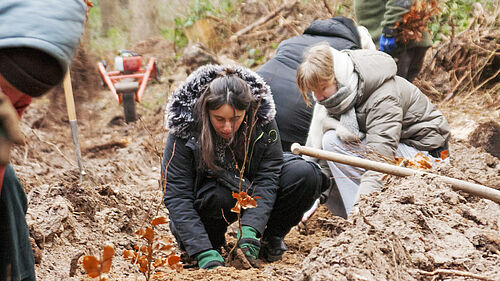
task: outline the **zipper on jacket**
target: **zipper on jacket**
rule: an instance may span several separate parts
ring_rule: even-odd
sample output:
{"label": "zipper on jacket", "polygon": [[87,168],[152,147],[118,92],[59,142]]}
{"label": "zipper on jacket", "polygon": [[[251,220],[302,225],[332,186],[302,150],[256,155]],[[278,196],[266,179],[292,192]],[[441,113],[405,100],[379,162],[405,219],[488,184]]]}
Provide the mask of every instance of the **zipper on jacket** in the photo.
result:
{"label": "zipper on jacket", "polygon": [[255,140],[252,145],[252,149],[250,155],[250,157],[248,159],[248,173],[250,173],[251,161],[253,155],[254,149],[256,143],[264,134],[264,132],[261,132],[261,133]]}

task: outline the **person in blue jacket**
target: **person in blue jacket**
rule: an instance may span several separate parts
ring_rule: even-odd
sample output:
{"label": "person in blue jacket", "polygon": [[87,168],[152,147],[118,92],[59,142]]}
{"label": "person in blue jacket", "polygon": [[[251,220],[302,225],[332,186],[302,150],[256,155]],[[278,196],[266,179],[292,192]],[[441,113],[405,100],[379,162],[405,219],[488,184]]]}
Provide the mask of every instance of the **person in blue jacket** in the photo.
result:
{"label": "person in blue jacket", "polygon": [[[237,214],[231,211],[237,201],[233,197],[241,183],[241,189],[256,198],[257,206],[242,211],[241,221],[242,227],[238,234],[240,238],[238,245],[251,265],[257,267],[259,258],[269,261],[279,260],[287,249],[283,239],[293,226],[299,222],[303,214],[330,184],[330,179],[324,175],[318,165],[290,153],[283,153],[278,129],[275,120],[276,109],[270,89],[254,71],[237,66],[224,66],[206,65],[197,69],[171,95],[166,111],[167,127],[169,131],[163,156],[162,177],[165,190],[164,202],[169,212],[171,229],[181,249],[197,261],[200,268],[209,269],[224,265],[220,248],[226,244],[225,235],[228,224],[237,221]],[[240,183],[240,175],[243,170],[243,176]]]}
{"label": "person in blue jacket", "polygon": [[25,218],[27,207],[26,195],[12,166],[7,163],[11,144],[22,142],[22,136],[19,132],[17,119],[31,102],[32,97],[37,97],[46,93],[61,82],[79,44],[79,39],[83,32],[87,4],[82,0],[1,0],[0,5],[0,151],[1,156],[0,167],[0,280],[36,280],[33,253],[29,237],[29,233]]}

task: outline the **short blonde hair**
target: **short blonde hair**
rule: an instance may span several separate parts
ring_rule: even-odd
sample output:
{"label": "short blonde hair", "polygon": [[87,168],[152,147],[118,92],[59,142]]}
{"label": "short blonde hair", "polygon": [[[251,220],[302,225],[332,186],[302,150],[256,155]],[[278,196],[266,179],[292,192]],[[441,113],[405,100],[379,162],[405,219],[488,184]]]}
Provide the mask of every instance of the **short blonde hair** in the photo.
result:
{"label": "short blonde hair", "polygon": [[321,85],[326,82],[330,83],[335,79],[333,61],[333,56],[330,49],[330,45],[326,42],[321,42],[312,46],[305,51],[303,55],[303,62],[298,66],[296,77],[298,87],[307,105],[311,105],[307,92],[317,88]]}

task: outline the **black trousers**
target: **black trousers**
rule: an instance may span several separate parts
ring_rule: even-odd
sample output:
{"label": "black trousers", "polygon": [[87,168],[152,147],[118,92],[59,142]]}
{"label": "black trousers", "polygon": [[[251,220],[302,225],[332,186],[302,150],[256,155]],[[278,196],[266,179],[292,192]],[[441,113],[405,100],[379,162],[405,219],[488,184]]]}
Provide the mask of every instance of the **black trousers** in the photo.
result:
{"label": "black trousers", "polygon": [[409,81],[412,82],[419,73],[422,67],[427,49],[429,47],[413,47],[415,48],[401,49],[397,49],[390,54],[396,59],[397,65],[397,75],[404,78]]}
{"label": "black trousers", "polygon": [[29,232],[25,217],[27,209],[27,200],[26,195],[11,165],[7,165],[5,172],[0,199],[0,280],[11,280],[16,281],[21,280],[26,281],[31,280],[35,280],[35,274],[33,252],[29,238]]}
{"label": "black trousers", "polygon": [[[302,158],[290,153],[284,153],[284,164],[282,168],[276,200],[263,235],[264,239],[267,237],[274,236],[284,237],[291,229],[291,228],[299,223],[302,217],[303,213],[309,209],[320,195],[320,193],[328,188],[330,184],[330,179],[322,173],[318,165],[306,161]],[[206,183],[215,185],[195,199],[194,206],[200,216],[213,247],[218,250],[225,244],[225,234],[229,223],[237,221],[237,214],[229,210],[234,206],[236,201],[232,196],[232,191],[223,186],[213,183]],[[170,227],[178,242],[182,241],[177,238],[175,227],[170,221]],[[179,246],[183,249],[183,244]]]}

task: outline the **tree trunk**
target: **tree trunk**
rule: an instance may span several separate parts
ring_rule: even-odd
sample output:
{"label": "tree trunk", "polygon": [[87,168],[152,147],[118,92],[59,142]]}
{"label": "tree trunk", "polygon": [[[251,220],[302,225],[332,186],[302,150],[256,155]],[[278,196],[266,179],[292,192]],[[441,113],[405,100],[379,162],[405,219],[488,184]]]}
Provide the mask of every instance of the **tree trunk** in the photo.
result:
{"label": "tree trunk", "polygon": [[101,35],[106,37],[110,28],[115,27],[119,21],[121,9],[120,8],[120,1],[116,0],[100,0],[101,18]]}
{"label": "tree trunk", "polygon": [[131,14],[132,20],[130,26],[130,41],[132,44],[142,40],[144,40],[159,34],[159,31],[156,24],[158,15],[157,13],[158,7],[158,0],[150,0],[146,2],[142,0],[129,0],[129,9]]}

